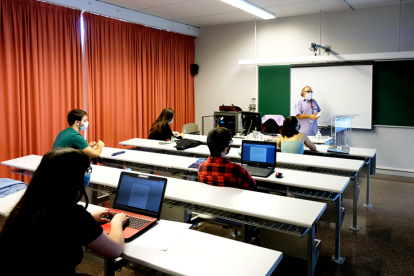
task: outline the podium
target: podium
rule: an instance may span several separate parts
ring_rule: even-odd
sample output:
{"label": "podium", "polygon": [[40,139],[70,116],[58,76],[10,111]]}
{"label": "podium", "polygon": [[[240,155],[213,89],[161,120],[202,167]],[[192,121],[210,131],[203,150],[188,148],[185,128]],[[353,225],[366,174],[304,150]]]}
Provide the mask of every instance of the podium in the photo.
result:
{"label": "podium", "polygon": [[343,115],[333,115],[323,120],[323,122],[329,124],[331,128],[331,138],[332,136],[331,144],[328,149],[328,152],[333,152],[349,154],[349,150],[352,144],[352,119],[360,115],[361,114],[347,114]]}

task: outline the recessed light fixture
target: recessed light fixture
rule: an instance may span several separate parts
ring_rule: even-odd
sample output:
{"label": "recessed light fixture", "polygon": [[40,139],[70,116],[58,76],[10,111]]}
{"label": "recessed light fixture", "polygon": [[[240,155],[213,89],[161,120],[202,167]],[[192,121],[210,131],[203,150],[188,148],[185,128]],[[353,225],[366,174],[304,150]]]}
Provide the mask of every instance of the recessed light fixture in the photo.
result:
{"label": "recessed light fixture", "polygon": [[273,19],[277,17],[274,14],[267,11],[249,2],[242,0],[220,0],[241,9],[264,19]]}

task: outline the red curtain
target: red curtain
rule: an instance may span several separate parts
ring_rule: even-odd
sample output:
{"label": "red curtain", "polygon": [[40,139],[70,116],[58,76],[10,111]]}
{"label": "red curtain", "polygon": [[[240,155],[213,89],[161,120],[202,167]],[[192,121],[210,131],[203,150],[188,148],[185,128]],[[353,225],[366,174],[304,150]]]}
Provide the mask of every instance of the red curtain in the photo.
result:
{"label": "red curtain", "polygon": [[90,126],[88,130],[88,141],[96,140],[102,140],[106,146],[119,147],[119,142],[125,140],[138,137],[147,138],[152,124],[166,106],[175,110],[176,114],[171,129],[181,131],[182,125],[195,121],[194,90],[194,82],[190,70],[190,66],[194,61],[195,50],[194,37],[187,36],[142,26],[113,19],[89,13],[84,13],[86,78],[87,84],[87,109]]}
{"label": "red curtain", "polygon": [[[84,109],[84,88],[82,56],[80,37],[80,11],[40,2],[33,0],[0,0],[0,116],[2,120],[2,133],[0,137],[0,161],[16,158],[31,154],[42,155],[51,149],[55,138],[60,131],[67,127],[67,112],[74,108]],[[16,178],[16,175],[10,174],[5,166],[0,166],[0,177]]]}

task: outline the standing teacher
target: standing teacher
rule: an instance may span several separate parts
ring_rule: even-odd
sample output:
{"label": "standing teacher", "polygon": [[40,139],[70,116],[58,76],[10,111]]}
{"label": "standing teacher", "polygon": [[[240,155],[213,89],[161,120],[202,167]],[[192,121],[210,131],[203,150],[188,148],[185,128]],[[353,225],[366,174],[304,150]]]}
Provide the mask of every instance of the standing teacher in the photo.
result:
{"label": "standing teacher", "polygon": [[322,111],[317,103],[313,98],[313,92],[310,86],[305,86],[301,92],[301,98],[295,103],[294,108],[294,114],[291,114],[296,117],[301,125],[300,132],[308,135],[315,135],[318,131],[318,126],[317,121],[318,117],[317,114]]}

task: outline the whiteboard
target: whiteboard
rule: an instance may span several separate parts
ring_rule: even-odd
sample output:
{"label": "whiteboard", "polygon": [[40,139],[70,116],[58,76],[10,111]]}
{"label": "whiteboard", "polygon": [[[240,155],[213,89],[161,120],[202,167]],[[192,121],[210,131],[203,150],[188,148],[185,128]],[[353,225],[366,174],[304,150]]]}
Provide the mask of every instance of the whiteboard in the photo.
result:
{"label": "whiteboard", "polygon": [[295,102],[301,98],[300,93],[303,87],[310,86],[314,92],[313,97],[319,105],[322,111],[321,116],[318,120],[318,125],[325,126],[328,124],[321,122],[326,118],[332,115],[353,114],[362,114],[352,120],[352,128],[365,129],[372,129],[372,85],[373,65],[347,65],[345,66],[300,67],[298,68],[291,68],[291,87],[290,94],[291,104],[290,111],[292,116],[296,115],[293,110]]}

